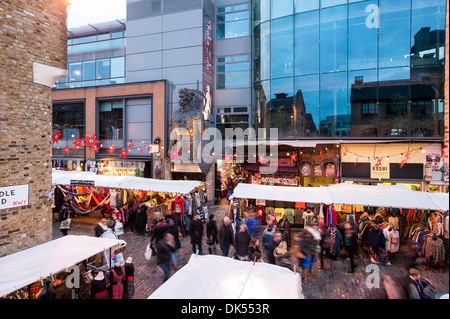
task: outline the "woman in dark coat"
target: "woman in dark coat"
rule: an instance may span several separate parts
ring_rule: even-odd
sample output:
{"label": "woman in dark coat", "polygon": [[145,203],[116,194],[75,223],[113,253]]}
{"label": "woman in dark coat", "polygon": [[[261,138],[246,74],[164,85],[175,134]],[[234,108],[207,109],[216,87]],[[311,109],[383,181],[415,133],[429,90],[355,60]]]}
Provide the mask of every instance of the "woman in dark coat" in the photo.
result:
{"label": "woman in dark coat", "polygon": [[248,234],[248,229],[246,224],[241,224],[240,229],[240,230],[236,235],[235,239],[236,243],[236,250],[237,256],[239,260],[248,260],[248,258],[249,250],[248,250],[251,239],[251,237],[249,233]]}

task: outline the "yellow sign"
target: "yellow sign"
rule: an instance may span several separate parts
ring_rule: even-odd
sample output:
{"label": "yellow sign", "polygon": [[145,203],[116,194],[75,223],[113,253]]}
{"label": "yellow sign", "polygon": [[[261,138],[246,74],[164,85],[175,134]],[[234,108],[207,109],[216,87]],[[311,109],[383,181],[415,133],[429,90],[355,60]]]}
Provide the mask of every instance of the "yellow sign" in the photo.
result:
{"label": "yellow sign", "polygon": [[370,175],[371,179],[380,179],[378,180],[385,179],[390,179],[390,163],[383,158],[380,159],[372,160],[371,159],[370,166],[370,171],[371,169]]}

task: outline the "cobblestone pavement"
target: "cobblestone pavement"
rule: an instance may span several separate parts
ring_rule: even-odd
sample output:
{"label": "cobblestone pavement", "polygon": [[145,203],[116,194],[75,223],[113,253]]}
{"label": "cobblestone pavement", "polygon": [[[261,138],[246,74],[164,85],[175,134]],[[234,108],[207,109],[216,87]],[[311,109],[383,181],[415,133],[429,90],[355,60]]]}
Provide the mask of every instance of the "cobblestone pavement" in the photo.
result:
{"label": "cobblestone pavement", "polygon": [[[366,268],[371,264],[369,259],[362,253],[363,260],[353,274],[347,274],[349,263],[344,254],[339,260],[324,258],[324,270],[317,270],[317,264],[314,268],[315,275],[306,274],[307,283],[302,285],[303,293],[306,299],[386,299],[387,295],[381,282],[380,288],[370,288],[366,287],[366,281],[370,274],[370,269]],[[124,258],[131,256],[135,267],[135,273],[136,291],[133,299],[147,299],[163,282],[162,276],[156,265],[156,257],[147,262],[144,257],[144,252],[150,238],[148,234],[142,235],[131,234],[127,228],[124,235],[119,237],[128,243],[124,253]],[[425,290],[428,295],[434,297],[436,293],[449,292],[449,274],[448,265],[443,269],[427,269],[420,264],[416,267],[421,271],[422,277],[428,279],[430,284]],[[92,213],[87,216],[78,216],[72,220],[72,228],[69,232],[70,235],[85,235],[94,236],[94,228],[101,217],[101,213]],[[181,240],[181,247],[178,251],[177,263],[180,268],[187,264],[192,254],[192,250],[189,236]],[[399,256],[394,256],[390,265],[378,265],[382,280],[386,274],[393,275],[399,274],[402,268]],[[227,206],[210,206],[209,211],[215,213],[218,223],[222,221],[227,212]],[[59,223],[55,222],[53,228],[53,235],[54,239],[62,236],[59,230]],[[207,245],[203,243],[203,252],[208,253]],[[219,247],[216,253],[221,254]],[[176,270],[172,269],[172,275]],[[232,248],[230,254],[234,253]]]}

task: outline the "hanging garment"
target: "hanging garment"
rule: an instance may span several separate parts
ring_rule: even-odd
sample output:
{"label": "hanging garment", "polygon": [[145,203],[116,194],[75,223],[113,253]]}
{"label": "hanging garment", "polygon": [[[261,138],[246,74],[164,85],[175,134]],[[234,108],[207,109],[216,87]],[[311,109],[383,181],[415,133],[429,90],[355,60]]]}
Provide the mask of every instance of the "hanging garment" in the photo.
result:
{"label": "hanging garment", "polygon": [[111,269],[111,284],[112,286],[111,291],[111,295],[112,299],[123,299],[123,279],[125,275],[123,267],[119,267],[115,267]]}
{"label": "hanging garment", "polygon": [[118,194],[113,188],[110,193],[110,205],[112,208],[116,208],[117,206],[117,198]]}
{"label": "hanging garment", "polygon": [[279,222],[283,217],[285,210],[284,208],[275,208],[276,221]]}
{"label": "hanging garment", "polygon": [[132,299],[134,295],[135,291],[135,287],[134,274],[135,271],[134,266],[131,262],[126,262],[124,268],[125,272],[124,283],[124,293],[123,298],[126,299]]}
{"label": "hanging garment", "polygon": [[265,207],[263,206],[257,206],[255,210],[255,211],[260,222],[265,222],[266,218],[265,217]]}
{"label": "hanging garment", "polygon": [[174,207],[174,212],[178,214],[184,214],[184,199],[180,197],[179,196],[176,200],[175,198]]}
{"label": "hanging garment", "polygon": [[445,227],[444,225],[445,229],[445,238],[448,239],[449,239],[449,216],[446,216],[445,219],[445,225],[444,223]]}
{"label": "hanging garment", "polygon": [[304,210],[299,208],[294,210],[294,224],[298,225],[302,225],[304,224],[303,215]]}
{"label": "hanging garment", "polygon": [[377,227],[372,227],[374,228],[371,228],[368,234],[368,242],[374,253],[377,253],[379,249],[383,247],[385,243],[385,238],[383,233],[382,230]]}
{"label": "hanging garment", "polygon": [[292,224],[294,224],[294,209],[292,208],[285,208],[285,212],[283,213],[287,216],[287,220]]}
{"label": "hanging garment", "polygon": [[304,227],[311,226],[314,216],[314,214],[315,213],[306,211],[307,212],[303,212],[303,223]]}

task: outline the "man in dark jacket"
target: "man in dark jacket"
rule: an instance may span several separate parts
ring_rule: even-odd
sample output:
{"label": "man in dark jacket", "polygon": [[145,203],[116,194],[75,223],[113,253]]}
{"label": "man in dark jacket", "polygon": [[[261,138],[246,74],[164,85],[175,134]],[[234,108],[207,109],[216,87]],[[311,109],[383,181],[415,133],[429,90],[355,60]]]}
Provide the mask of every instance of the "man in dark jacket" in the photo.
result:
{"label": "man in dark jacket", "polygon": [[202,256],[202,244],[203,232],[204,232],[203,228],[203,224],[201,220],[200,219],[200,215],[196,213],[195,215],[194,213],[193,219],[190,223],[190,230],[191,242],[194,255],[195,254],[198,248],[198,254]]}
{"label": "man in dark jacket", "polygon": [[162,270],[164,275],[163,280],[164,282],[168,280],[170,276],[170,268],[172,260],[172,254],[175,250],[175,244],[173,234],[172,236],[169,232],[165,232],[162,240],[158,241],[156,245],[157,247],[157,264]]}
{"label": "man in dark jacket", "polygon": [[209,254],[212,254],[213,248],[215,252],[216,250],[216,245],[218,242],[218,229],[216,223],[214,214],[210,214],[209,217],[209,221],[206,228],[206,232],[208,247]]}
{"label": "man in dark jacket", "polygon": [[283,238],[283,236],[281,232],[275,232],[271,241],[268,246],[267,251],[267,257],[268,263],[276,265],[276,259],[274,255],[275,248],[277,248]]}
{"label": "man in dark jacket", "polygon": [[128,222],[129,221],[131,233],[134,233],[136,221],[136,213],[139,206],[139,202],[136,197],[137,196],[132,196],[129,200],[128,202],[129,218]]}
{"label": "man in dark jacket", "polygon": [[354,273],[356,265],[354,260],[356,255],[358,254],[358,245],[357,240],[358,228],[358,224],[354,223],[354,219],[353,215],[349,215],[349,221],[344,224],[343,238],[344,246],[350,259],[350,263],[351,269],[347,273]]}
{"label": "man in dark jacket", "polygon": [[226,217],[225,216],[223,225],[218,229],[218,239],[219,245],[222,251],[222,256],[228,257],[229,251],[231,246],[235,246],[235,236],[231,223],[230,218]]}
{"label": "man in dark jacket", "polygon": [[168,229],[168,225],[165,221],[164,217],[161,217],[158,222],[153,229],[152,234],[152,236],[150,242],[151,243],[154,241],[152,240],[156,240],[156,244],[157,243],[164,238],[164,234]]}

